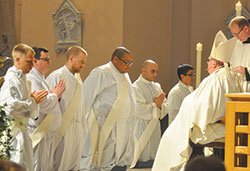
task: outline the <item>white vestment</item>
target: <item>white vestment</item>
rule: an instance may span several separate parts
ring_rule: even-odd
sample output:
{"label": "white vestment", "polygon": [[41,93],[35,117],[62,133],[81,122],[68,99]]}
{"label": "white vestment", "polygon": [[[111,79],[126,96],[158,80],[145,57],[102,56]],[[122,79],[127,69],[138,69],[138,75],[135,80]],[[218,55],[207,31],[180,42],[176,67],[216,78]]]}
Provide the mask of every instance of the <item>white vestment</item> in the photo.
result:
{"label": "white vestment", "polygon": [[181,81],[179,81],[170,91],[168,95],[168,110],[169,120],[169,124],[173,121],[176,116],[185,97],[193,91],[193,87],[185,84]]}
{"label": "white vestment", "polygon": [[[39,105],[40,109],[39,111],[39,115],[37,120],[30,119],[29,124],[30,128],[30,132],[33,132],[36,127],[41,123],[48,114],[53,114],[56,116],[53,121],[52,125],[47,125],[50,126],[49,130],[47,133],[35,148],[34,151],[34,170],[39,171],[51,170],[53,167],[53,156],[54,150],[53,145],[54,131],[59,128],[61,121],[61,112],[59,104],[57,95],[54,93],[49,93],[46,98],[46,99],[42,101]],[[50,88],[47,82],[42,74],[34,68],[33,67],[29,74],[27,74],[27,78],[32,82],[31,87],[32,91],[34,90],[39,91],[44,89],[50,92]]]}
{"label": "white vestment", "polygon": [[[230,62],[233,66],[243,66],[248,68],[249,70],[250,66],[250,43],[242,43],[241,41],[237,40],[235,46]],[[250,86],[249,81],[246,81],[246,79],[245,75],[240,75],[240,79],[244,92],[250,92]]]}
{"label": "white vestment", "polygon": [[159,83],[154,82],[146,80],[140,74],[140,77],[132,84],[135,86],[136,102],[137,102],[134,125],[134,134],[137,142],[142,135],[145,130],[145,128],[149,125],[150,121],[154,120],[156,121],[154,127],[152,127],[153,131],[147,142],[142,142],[147,144],[142,151],[138,161],[140,161],[145,162],[150,160],[154,160],[158,147],[161,138],[161,134],[160,123],[159,119],[162,119],[167,113],[167,102],[166,98],[161,106],[160,110],[153,101],[154,97],[158,96],[163,92]]}
{"label": "white vestment", "polygon": [[[80,161],[82,152],[83,144],[83,138],[86,124],[85,122],[85,118],[83,114],[83,99],[80,95],[80,101],[76,113],[72,113],[74,116],[69,127],[66,131],[62,140],[58,146],[54,155],[55,165],[55,170],[65,171],[72,170],[79,170],[80,166]],[[64,66],[54,71],[46,78],[51,87],[53,87],[58,84],[59,80],[63,78],[64,79],[66,88],[60,100],[60,107],[63,115],[67,108],[70,104],[75,94],[76,88],[78,83],[76,77],[70,72],[66,66]],[[62,127],[64,124],[62,121]]]}
{"label": "white vestment", "polygon": [[28,171],[33,171],[33,152],[31,140],[27,132],[26,126],[29,118],[35,118],[38,114],[38,106],[35,101],[35,99],[30,96],[31,94],[29,85],[27,84],[26,75],[20,70],[13,66],[13,67],[9,68],[4,78],[4,82],[0,92],[0,102],[2,106],[5,103],[7,103],[8,107],[6,110],[6,114],[12,116],[18,123],[19,121],[23,122],[23,126],[16,124],[19,129],[17,133],[14,138],[13,147],[17,150],[12,153],[11,160],[21,165]]}
{"label": "white vestment", "polygon": [[183,166],[188,160],[192,152],[192,149],[189,145],[189,138],[196,144],[204,144],[212,142],[216,140],[225,136],[225,125],[220,123],[214,123],[219,120],[225,116],[225,112],[226,100],[225,93],[231,93],[238,92],[237,85],[235,79],[229,79],[226,75],[225,68],[221,68],[216,71],[202,81],[198,88],[190,94],[185,98],[177,115],[176,118],[164,133],[162,138],[157,152],[155,161],[153,166],[152,171],[175,171],[180,170]]}
{"label": "white vestment", "polygon": [[[133,145],[132,128],[131,130],[132,122],[132,115],[135,110],[135,98],[133,97],[131,83],[127,73],[122,75],[115,67],[111,62],[106,64],[98,67],[91,71],[91,72],[83,84],[83,94],[84,98],[85,112],[87,116],[88,122],[90,116],[91,110],[93,111],[99,128],[99,133],[100,133],[108,117],[114,103],[117,97],[119,85],[121,85],[125,78],[128,84],[128,89],[127,96],[124,101],[125,103],[123,108],[117,110],[120,112],[116,114],[119,116],[105,144],[101,161],[100,165],[97,167],[99,171],[100,170],[110,171],[115,165],[122,166],[130,166],[133,156]],[[90,133],[89,131],[85,139],[83,154],[81,161],[81,170],[92,170],[94,166],[91,163],[93,153],[91,143]],[[92,125],[88,125],[89,127]],[[93,157],[96,159],[97,157]]]}

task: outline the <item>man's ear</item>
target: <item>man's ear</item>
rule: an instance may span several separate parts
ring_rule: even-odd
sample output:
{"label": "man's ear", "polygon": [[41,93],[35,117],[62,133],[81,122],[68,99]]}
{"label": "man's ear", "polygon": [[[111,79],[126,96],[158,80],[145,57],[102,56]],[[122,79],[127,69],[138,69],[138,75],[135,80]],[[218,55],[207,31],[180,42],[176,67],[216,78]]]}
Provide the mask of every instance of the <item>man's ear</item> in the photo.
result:
{"label": "man's ear", "polygon": [[141,72],[144,73],[146,72],[146,69],[143,67],[142,66]]}
{"label": "man's ear", "polygon": [[18,56],[15,57],[16,61],[20,61],[20,57]]}
{"label": "man's ear", "polygon": [[117,56],[114,56],[112,60],[113,63],[117,63],[119,59],[118,58]]}
{"label": "man's ear", "polygon": [[116,55],[113,59],[117,62],[119,60],[117,56]]}
{"label": "man's ear", "polygon": [[244,29],[242,29],[246,32],[248,32],[249,28],[250,27],[244,26]]}
{"label": "man's ear", "polygon": [[213,62],[213,66],[216,67],[218,65],[216,61],[215,60],[211,61]]}
{"label": "man's ear", "polygon": [[184,74],[183,74],[180,75],[181,79],[182,81],[185,76]]}
{"label": "man's ear", "polygon": [[71,64],[73,62],[73,58],[75,57],[71,56],[70,55],[69,60]]}
{"label": "man's ear", "polygon": [[15,60],[19,65],[21,58],[20,56],[16,56],[15,59]]}
{"label": "man's ear", "polygon": [[35,65],[38,61],[38,59],[34,58],[33,59],[33,65]]}

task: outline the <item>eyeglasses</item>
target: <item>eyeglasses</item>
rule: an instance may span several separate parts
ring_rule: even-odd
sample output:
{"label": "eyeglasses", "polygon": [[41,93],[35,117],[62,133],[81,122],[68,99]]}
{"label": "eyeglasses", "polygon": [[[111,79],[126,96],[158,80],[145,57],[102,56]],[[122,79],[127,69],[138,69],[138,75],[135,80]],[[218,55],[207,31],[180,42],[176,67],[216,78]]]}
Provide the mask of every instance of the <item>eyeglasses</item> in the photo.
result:
{"label": "eyeglasses", "polygon": [[132,66],[133,65],[133,61],[129,62],[130,61],[126,61],[118,57],[116,57],[128,66]]}
{"label": "eyeglasses", "polygon": [[231,33],[235,36],[239,36],[239,35],[242,31],[244,28],[244,26],[243,26],[238,33]]}
{"label": "eyeglasses", "polygon": [[191,76],[196,76],[196,73],[192,73],[190,74],[185,74],[188,76],[193,77]]}
{"label": "eyeglasses", "polygon": [[41,60],[49,62],[51,59],[49,58],[38,58],[38,60]]}

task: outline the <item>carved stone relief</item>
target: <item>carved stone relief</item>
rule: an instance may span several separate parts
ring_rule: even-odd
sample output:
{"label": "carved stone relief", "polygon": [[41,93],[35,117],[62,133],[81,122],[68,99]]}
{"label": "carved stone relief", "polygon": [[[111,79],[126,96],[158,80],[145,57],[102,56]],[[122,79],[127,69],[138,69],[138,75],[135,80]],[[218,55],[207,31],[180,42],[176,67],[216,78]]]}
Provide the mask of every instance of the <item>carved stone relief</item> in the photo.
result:
{"label": "carved stone relief", "polygon": [[8,38],[6,34],[2,34],[2,40],[0,46],[0,57],[5,56],[9,56],[10,55],[8,43]]}
{"label": "carved stone relief", "polygon": [[[15,22],[15,18],[14,14],[16,14],[12,11],[15,11],[15,0],[1,0],[0,2],[2,7],[1,11],[2,9],[3,18],[4,18],[2,22],[1,20],[1,24],[4,23],[5,33],[1,35],[3,40],[3,45],[1,48],[1,55],[4,56],[9,56],[11,55],[11,51],[12,49],[16,44],[17,43],[16,38]],[[6,42],[7,48],[3,47]]]}
{"label": "carved stone relief", "polygon": [[55,49],[56,53],[58,53],[65,52],[68,48],[68,47],[76,45],[81,46],[82,42],[82,25],[81,14],[74,6],[69,0],[64,0],[63,2],[57,10],[53,15],[54,22],[55,36]]}

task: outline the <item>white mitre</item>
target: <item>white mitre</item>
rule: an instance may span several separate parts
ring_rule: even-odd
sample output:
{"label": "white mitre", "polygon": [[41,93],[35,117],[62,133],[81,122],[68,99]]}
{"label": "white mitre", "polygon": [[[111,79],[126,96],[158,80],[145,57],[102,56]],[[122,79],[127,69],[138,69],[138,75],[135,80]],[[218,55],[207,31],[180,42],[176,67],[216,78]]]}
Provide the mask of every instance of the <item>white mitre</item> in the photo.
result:
{"label": "white mitre", "polygon": [[226,37],[221,30],[216,34],[214,41],[210,56],[215,59],[219,61],[228,62],[229,62],[232,55],[235,44],[237,39],[235,37],[229,40],[228,41]]}

